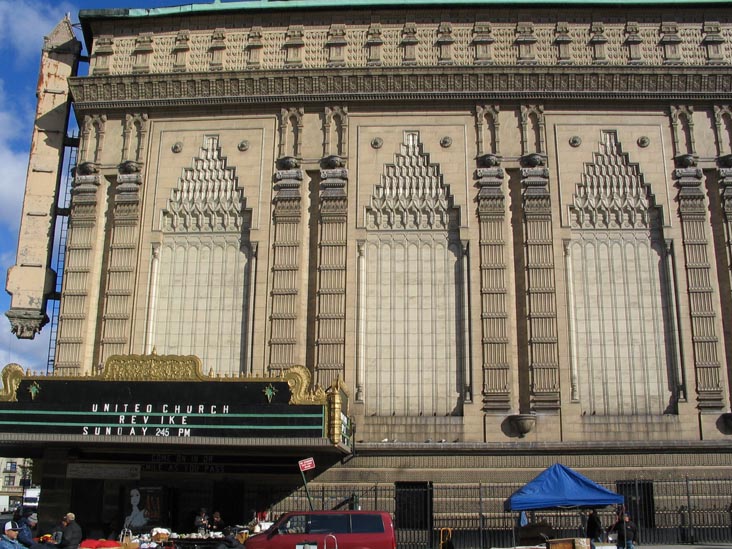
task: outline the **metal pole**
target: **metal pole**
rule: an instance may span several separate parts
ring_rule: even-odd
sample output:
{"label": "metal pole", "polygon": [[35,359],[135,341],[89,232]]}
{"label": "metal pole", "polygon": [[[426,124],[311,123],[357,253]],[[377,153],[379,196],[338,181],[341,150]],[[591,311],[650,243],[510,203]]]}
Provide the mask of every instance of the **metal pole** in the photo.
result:
{"label": "metal pole", "polygon": [[301,470],[301,475],[303,479],[304,485],[306,492],[311,512],[314,509],[312,501],[307,484],[306,478],[304,474],[304,471]]}
{"label": "metal pole", "polygon": [[482,485],[482,481],[479,485],[479,544],[480,542],[479,548],[483,549],[484,545],[483,534],[483,527],[484,527],[483,523],[484,519],[483,514],[483,502]]}
{"label": "metal pole", "polygon": [[688,526],[689,538],[685,541],[688,543],[694,543],[694,532],[692,518],[692,506],[690,482],[688,476],[684,479],[686,480],[687,500],[687,522]]}

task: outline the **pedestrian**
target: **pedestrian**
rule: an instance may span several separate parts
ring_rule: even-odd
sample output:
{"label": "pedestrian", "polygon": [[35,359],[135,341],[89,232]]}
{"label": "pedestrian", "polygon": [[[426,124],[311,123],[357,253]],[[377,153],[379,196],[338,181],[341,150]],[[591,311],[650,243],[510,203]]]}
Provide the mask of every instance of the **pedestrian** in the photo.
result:
{"label": "pedestrian", "polygon": [[609,531],[614,531],[617,535],[616,545],[618,549],[634,549],[634,542],[637,542],[638,538],[636,525],[630,519],[630,515],[627,513],[623,513]]}
{"label": "pedestrian", "polygon": [[17,522],[13,521],[7,521],[4,526],[4,533],[0,539],[0,549],[23,549],[23,546],[17,541],[18,534],[21,528]]}
{"label": "pedestrian", "polygon": [[53,529],[51,533],[51,538],[52,536],[51,542],[56,545],[60,543],[63,536],[63,532],[66,527],[67,523],[65,514],[61,519],[59,523]]}
{"label": "pedestrian", "polygon": [[17,541],[26,548],[29,548],[35,544],[33,532],[37,525],[38,521],[37,513],[32,513],[20,521],[19,525],[21,529],[18,534]]}
{"label": "pedestrian", "polygon": [[598,514],[596,509],[592,509],[589,513],[587,519],[586,536],[593,542],[601,542],[602,540],[603,530],[600,518]]}
{"label": "pedestrian", "polygon": [[194,520],[194,528],[200,533],[206,533],[209,528],[209,517],[206,508],[201,507],[199,511]]}
{"label": "pedestrian", "polygon": [[83,536],[81,527],[76,521],[74,513],[70,512],[65,515],[66,526],[63,530],[61,541],[56,545],[60,549],[78,549],[79,545],[82,540]]}
{"label": "pedestrian", "polygon": [[211,532],[212,531],[219,532],[223,532],[226,526],[225,522],[223,520],[219,511],[215,511],[213,514],[212,519],[209,526]]}

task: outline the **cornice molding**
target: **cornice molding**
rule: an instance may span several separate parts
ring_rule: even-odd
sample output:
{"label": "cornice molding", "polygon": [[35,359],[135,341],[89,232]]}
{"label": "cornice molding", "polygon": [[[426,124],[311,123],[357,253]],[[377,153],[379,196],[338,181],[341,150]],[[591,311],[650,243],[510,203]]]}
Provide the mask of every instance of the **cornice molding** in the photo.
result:
{"label": "cornice molding", "polygon": [[480,100],[486,97],[531,100],[569,99],[608,100],[732,100],[732,67],[707,66],[641,67],[580,66],[564,67],[521,66],[481,66],[477,67],[406,67],[328,71],[291,69],[286,71],[179,73],[93,76],[72,78],[70,84],[77,111],[93,111],[163,107],[262,104],[281,103],[296,100],[299,104],[329,101],[401,101]]}

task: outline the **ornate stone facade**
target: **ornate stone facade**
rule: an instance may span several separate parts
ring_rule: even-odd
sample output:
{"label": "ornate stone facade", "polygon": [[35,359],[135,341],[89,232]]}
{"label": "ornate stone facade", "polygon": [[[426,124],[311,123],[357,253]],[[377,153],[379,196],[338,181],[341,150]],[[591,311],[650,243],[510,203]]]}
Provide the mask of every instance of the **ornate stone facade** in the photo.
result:
{"label": "ornate stone facade", "polygon": [[[732,292],[732,19],[725,10],[696,10],[693,2],[673,9],[588,5],[569,8],[506,8],[487,2],[444,10],[410,2],[345,12],[326,1],[316,11],[293,4],[258,2],[213,3],[196,12],[81,14],[91,53],[90,76],[73,78],[70,84],[82,131],[79,169],[74,184],[56,364],[60,372],[93,372],[110,354],[193,354],[212,375],[275,375],[299,364],[311,371],[313,383],[326,388],[339,378],[350,386],[359,457],[322,478],[334,483],[362,466],[375,482],[392,478],[391,460],[405,469],[426,463],[421,479],[441,482],[440,456],[476,451],[481,472],[452,472],[444,478],[478,481],[492,466],[507,468],[510,452],[537,453],[534,463],[572,454],[578,466],[612,468],[619,479],[630,462],[646,475],[654,454],[680,444],[716,455],[715,471],[732,475],[725,414],[730,407]],[[593,457],[612,450],[618,459]]]}

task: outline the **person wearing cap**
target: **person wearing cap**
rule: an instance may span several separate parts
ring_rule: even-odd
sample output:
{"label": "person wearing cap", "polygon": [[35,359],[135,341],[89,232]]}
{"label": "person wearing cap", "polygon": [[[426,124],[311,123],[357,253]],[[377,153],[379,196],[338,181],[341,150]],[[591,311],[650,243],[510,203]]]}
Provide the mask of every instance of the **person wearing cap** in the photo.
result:
{"label": "person wearing cap", "polygon": [[7,521],[4,526],[4,533],[0,539],[0,549],[23,549],[23,546],[17,541],[18,534],[21,528],[16,521]]}
{"label": "person wearing cap", "polygon": [[32,513],[23,519],[18,523],[21,528],[17,538],[18,542],[25,547],[29,548],[36,543],[33,538],[33,531],[36,527],[38,520],[37,513]]}
{"label": "person wearing cap", "polygon": [[76,521],[74,513],[69,512],[65,516],[66,525],[63,530],[62,539],[56,546],[62,549],[78,549],[80,543],[83,537],[82,530]]}

